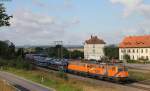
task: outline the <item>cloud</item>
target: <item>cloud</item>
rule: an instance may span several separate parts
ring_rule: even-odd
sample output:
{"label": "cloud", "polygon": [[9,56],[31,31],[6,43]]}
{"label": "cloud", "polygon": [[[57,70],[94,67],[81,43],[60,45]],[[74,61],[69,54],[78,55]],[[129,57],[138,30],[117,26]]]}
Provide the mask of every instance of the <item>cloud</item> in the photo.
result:
{"label": "cloud", "polygon": [[58,6],[59,5],[56,5],[48,3],[43,3],[42,1],[38,0],[32,0],[32,4],[34,4],[36,6],[48,11],[60,11],[69,10],[74,8],[73,3],[72,5],[71,0],[64,0],[63,3]]}
{"label": "cloud", "polygon": [[148,5],[144,4],[144,1],[142,0],[109,0],[114,4],[119,4],[123,6],[124,6],[123,15],[124,16],[126,17],[134,13],[138,13],[144,15],[146,18],[147,16],[150,17],[150,5]]}
{"label": "cloud", "polygon": [[32,11],[26,10],[22,10],[22,9],[14,12],[13,19],[11,19],[11,26],[4,31],[0,31],[0,38],[4,40],[9,40],[13,42],[17,45],[24,45],[28,44],[37,45],[43,45],[51,43],[55,40],[63,40],[67,38],[67,35],[65,34],[69,34],[67,30],[68,29],[73,26],[79,24],[79,20],[77,18],[73,18],[69,21],[63,21],[58,18],[59,17],[54,17],[47,15],[33,13]]}
{"label": "cloud", "polygon": [[150,21],[149,23],[150,19],[150,6],[149,4],[145,4],[144,1],[145,0],[110,0],[112,4],[118,4],[122,5],[124,9],[123,10],[123,15],[125,18],[128,17],[133,14],[137,13],[143,17],[144,17],[142,21],[141,19],[141,22],[136,22],[135,25],[134,25],[131,27],[125,27],[121,29],[118,29],[118,31],[115,35],[120,37],[120,38],[125,36],[132,35],[141,35],[150,34],[150,25],[149,27]]}

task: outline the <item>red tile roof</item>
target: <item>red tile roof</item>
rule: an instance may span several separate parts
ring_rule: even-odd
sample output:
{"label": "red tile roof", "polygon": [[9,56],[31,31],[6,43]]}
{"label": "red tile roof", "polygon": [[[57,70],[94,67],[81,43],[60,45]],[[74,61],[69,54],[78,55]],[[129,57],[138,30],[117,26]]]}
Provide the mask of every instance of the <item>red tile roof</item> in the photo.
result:
{"label": "red tile roof", "polygon": [[101,39],[100,39],[96,36],[91,36],[91,38],[90,39],[85,41],[86,44],[105,44],[105,42]]}
{"label": "red tile roof", "polygon": [[142,47],[150,47],[150,35],[146,35],[142,36],[131,36],[125,37],[121,43],[119,45],[120,48],[129,48]]}

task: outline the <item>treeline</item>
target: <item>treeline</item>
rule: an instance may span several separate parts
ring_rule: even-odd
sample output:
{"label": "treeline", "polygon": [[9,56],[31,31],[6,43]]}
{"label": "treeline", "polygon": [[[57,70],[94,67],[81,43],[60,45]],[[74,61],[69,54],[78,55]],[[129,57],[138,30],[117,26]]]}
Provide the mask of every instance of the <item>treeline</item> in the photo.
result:
{"label": "treeline", "polygon": [[16,50],[15,46],[12,42],[8,41],[0,41],[0,58],[7,59],[11,59],[16,58],[20,56],[23,58],[24,54],[24,52],[23,48],[20,48]]}
{"label": "treeline", "polygon": [[[15,50],[15,46],[12,42],[8,41],[0,41],[0,66],[1,68],[6,67],[4,68],[8,67],[12,67],[26,69],[30,69],[31,67],[32,66],[28,63],[26,62],[28,61],[24,61],[23,57],[24,53],[23,55],[23,49],[19,49],[18,51]],[[6,12],[6,9],[3,4],[0,3],[0,28],[5,26],[9,27],[10,25],[10,21],[9,23],[10,18],[14,17],[13,16],[9,16]]]}
{"label": "treeline", "polygon": [[18,48],[20,49],[16,50],[15,46],[12,42],[8,41],[0,41],[0,66],[3,67],[14,67],[20,69],[27,69],[28,70],[32,68],[32,65],[26,61],[24,59],[24,53],[23,48]]}
{"label": "treeline", "polygon": [[37,47],[35,49],[35,53],[44,53],[48,54],[49,57],[58,58],[66,58],[69,59],[67,58],[76,59],[80,59],[84,58],[84,53],[80,51],[77,50],[73,51],[66,50],[68,49],[66,48],[61,45],[55,45],[57,46],[47,48],[43,49],[45,48]]}
{"label": "treeline", "polygon": [[[47,53],[49,57],[59,58],[63,57],[64,58],[79,59],[77,58],[83,59],[84,57],[84,52],[79,51],[77,50],[73,51],[69,51],[64,47],[60,45],[55,45],[57,46],[47,48],[37,47],[35,49],[35,53]],[[104,49],[105,57],[107,57],[109,59],[119,59],[119,49],[117,45],[107,45],[107,47],[106,45]]]}

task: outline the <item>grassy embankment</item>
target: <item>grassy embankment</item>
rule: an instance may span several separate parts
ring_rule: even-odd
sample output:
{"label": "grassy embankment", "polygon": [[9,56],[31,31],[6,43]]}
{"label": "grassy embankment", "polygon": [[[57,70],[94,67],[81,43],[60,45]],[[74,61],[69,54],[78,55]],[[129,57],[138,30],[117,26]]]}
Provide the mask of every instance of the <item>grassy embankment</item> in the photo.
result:
{"label": "grassy embankment", "polygon": [[[103,84],[98,84],[98,85],[91,83],[90,83],[86,81],[73,78],[69,79],[64,78],[60,77],[60,73],[56,72],[43,72],[39,70],[25,71],[27,70],[20,70],[12,68],[7,68],[5,71],[13,73],[26,79],[32,80],[33,81],[44,85],[48,87],[50,87],[56,89],[56,91],[117,91],[117,88],[108,86]],[[42,75],[44,79],[45,80],[41,81],[42,77]]]}
{"label": "grassy embankment", "polygon": [[[68,79],[70,78],[66,79],[68,78],[61,76],[63,75],[58,72],[52,72],[54,71],[49,72],[45,72],[38,70],[28,70],[28,71],[24,69],[18,69],[17,67],[15,68],[10,67],[6,66],[4,70],[11,73],[15,74],[22,77],[44,85],[55,89],[58,91],[117,91],[115,90],[119,91],[117,87],[113,87],[102,84],[94,84],[87,81],[82,80],[74,78]],[[146,72],[142,72],[131,70],[129,69],[130,78],[140,81],[143,80],[150,79],[150,72],[144,73]],[[43,81],[41,81],[43,76],[43,79],[44,77]]]}
{"label": "grassy embankment", "polygon": [[150,72],[144,72],[144,70],[139,70],[129,69],[129,76],[132,80],[133,79],[137,81],[141,81],[150,79]]}

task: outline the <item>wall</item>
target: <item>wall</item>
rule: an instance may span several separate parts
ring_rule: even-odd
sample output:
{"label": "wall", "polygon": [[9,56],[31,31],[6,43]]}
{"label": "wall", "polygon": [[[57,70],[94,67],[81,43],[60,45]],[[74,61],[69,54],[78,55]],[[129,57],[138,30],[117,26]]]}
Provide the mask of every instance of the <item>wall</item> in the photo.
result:
{"label": "wall", "polygon": [[102,44],[85,44],[84,47],[84,58],[90,60],[88,59],[93,59],[100,60],[104,55],[104,46],[106,45]]}
{"label": "wall", "polygon": [[144,59],[148,58],[150,61],[150,48],[119,48],[119,59],[122,60],[123,60],[123,55],[128,54],[129,55],[131,60],[137,60],[142,57],[146,58]]}

